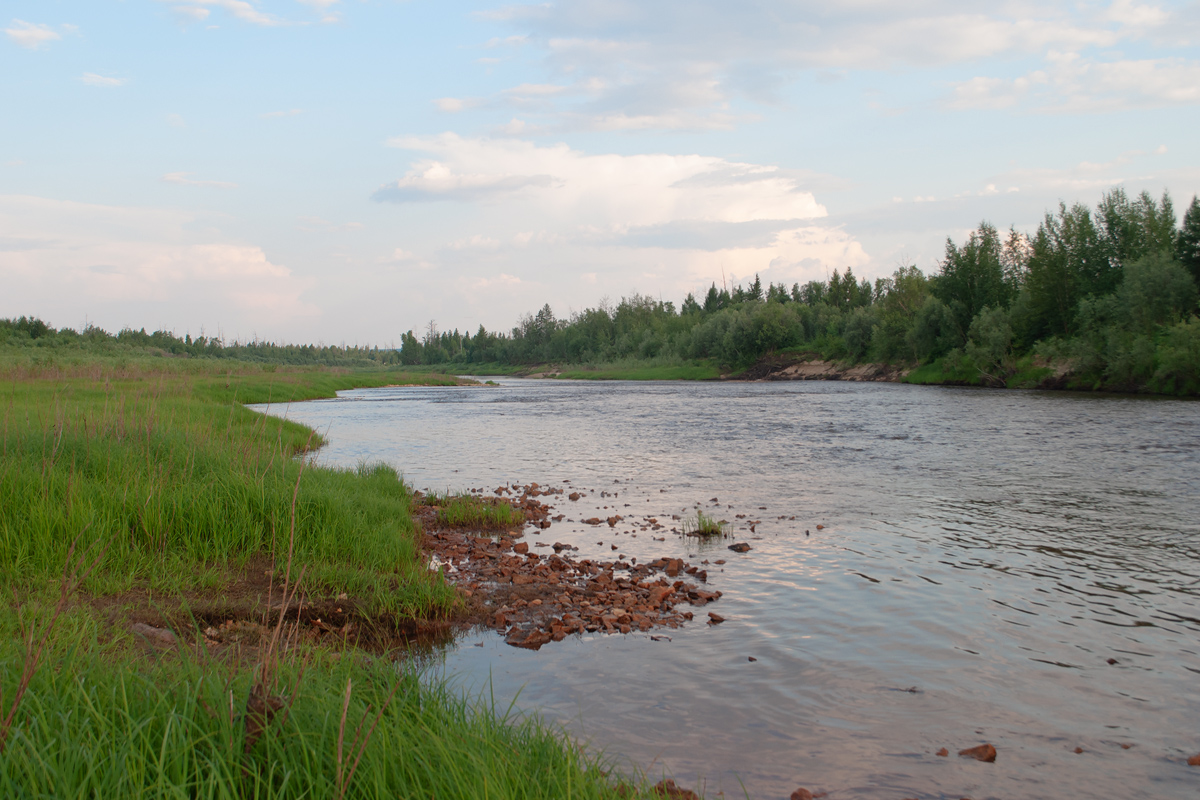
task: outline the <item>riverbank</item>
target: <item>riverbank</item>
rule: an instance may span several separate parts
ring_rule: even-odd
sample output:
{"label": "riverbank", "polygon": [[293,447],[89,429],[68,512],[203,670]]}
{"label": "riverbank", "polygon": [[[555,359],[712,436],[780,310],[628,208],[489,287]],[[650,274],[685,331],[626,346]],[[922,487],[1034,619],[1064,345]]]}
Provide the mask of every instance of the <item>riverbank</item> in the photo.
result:
{"label": "riverbank", "polygon": [[451,376],[281,367],[233,362],[83,357],[53,364],[0,359],[5,384],[3,469],[0,473],[0,584],[11,599],[0,618],[0,688],[4,689],[0,743],[0,786],[7,796],[83,796],[306,797],[485,796],[588,797],[641,796],[651,791],[638,779],[606,775],[610,768],[534,718],[515,718],[479,698],[462,698],[396,653],[443,638],[468,609],[461,594],[427,563],[414,495],[393,470],[377,465],[342,471],[311,465],[303,456],[324,444],[319,432],[248,410],[243,402],[278,403],[333,396],[340,389],[363,386],[464,384]]}
{"label": "riverbank", "polygon": [[429,368],[475,375],[499,375],[535,379],[610,380],[713,380],[742,382],[823,380],[828,381],[911,383],[921,385],[964,386],[1052,390],[1136,392],[1137,386],[1101,381],[1076,373],[1070,361],[1053,361],[1026,357],[993,374],[979,369],[968,356],[957,354],[919,365],[902,362],[859,362],[831,359],[812,352],[768,354],[744,369],[726,369],[712,362],[679,365],[626,363],[591,367],[579,365],[543,364],[502,372],[476,371],[476,365],[445,364]]}

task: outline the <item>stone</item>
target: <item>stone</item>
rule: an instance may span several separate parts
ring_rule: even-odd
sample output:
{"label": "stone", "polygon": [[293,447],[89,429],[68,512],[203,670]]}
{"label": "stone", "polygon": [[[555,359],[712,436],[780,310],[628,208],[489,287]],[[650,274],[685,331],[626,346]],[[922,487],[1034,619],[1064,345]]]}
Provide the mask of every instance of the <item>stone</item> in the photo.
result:
{"label": "stone", "polygon": [[699,795],[694,791],[677,786],[673,780],[669,779],[665,779],[654,787],[654,792],[659,795],[674,800],[700,800]]}
{"label": "stone", "polygon": [[708,624],[712,625],[719,624],[725,621],[724,617],[714,612],[708,612],[709,620]]}
{"label": "stone", "polygon": [[665,566],[665,572],[670,577],[676,577],[682,569],[684,562],[680,559],[670,559]]}
{"label": "stone", "polygon": [[520,542],[513,545],[513,549],[515,553],[522,554],[528,553],[529,547],[528,543],[524,542]]}
{"label": "stone", "polygon": [[790,800],[813,800],[814,795],[811,791],[803,787],[798,787],[790,796]]}
{"label": "stone", "polygon": [[752,548],[749,544],[744,542],[742,543],[736,543],[728,546],[728,549],[734,552],[743,553],[750,551]]}
{"label": "stone", "polygon": [[569,501],[578,501],[581,497],[580,493],[576,492],[571,492],[568,496]]}
{"label": "stone", "polygon": [[169,630],[163,628],[159,628],[143,623],[138,622],[131,625],[130,631],[144,638],[151,643],[159,645],[173,645],[176,641],[175,635]]}
{"label": "stone", "polygon": [[982,762],[991,763],[995,762],[997,754],[996,748],[992,745],[987,743],[973,747],[964,749],[959,751],[958,755],[964,757],[970,757]]}
{"label": "stone", "polygon": [[1077,746],[1073,751],[1076,754],[1082,754],[1084,751],[1082,747]]}
{"label": "stone", "polygon": [[1187,759],[1187,764],[1190,766],[1200,766],[1200,753],[1192,756]]}
{"label": "stone", "polygon": [[947,748],[943,747],[937,751],[935,755],[941,757],[948,757],[949,753]]}

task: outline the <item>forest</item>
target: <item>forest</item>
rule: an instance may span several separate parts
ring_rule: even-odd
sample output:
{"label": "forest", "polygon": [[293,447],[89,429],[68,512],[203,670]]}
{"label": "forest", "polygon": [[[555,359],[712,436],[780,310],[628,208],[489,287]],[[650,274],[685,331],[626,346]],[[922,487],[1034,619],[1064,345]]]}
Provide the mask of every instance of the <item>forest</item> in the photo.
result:
{"label": "forest", "polygon": [[420,338],[409,328],[396,347],[225,341],[220,338],[126,329],[112,335],[94,326],[56,329],[36,317],[0,320],[0,344],[44,355],[73,348],[114,353],[153,351],[165,356],[200,357],[281,364],[349,367],[438,366],[461,372],[526,369],[539,365],[594,367],[617,364],[664,367],[711,363],[734,375],[769,356],[811,357],[851,364],[870,362],[916,368],[909,378],[923,382],[1010,386],[1046,385],[1047,375],[1059,376],[1058,387],[1181,394],[1200,394],[1200,199],[1193,197],[1179,225],[1169,193],[1156,200],[1146,192],[1131,198],[1120,188],[1105,193],[1094,209],[1079,203],[1047,213],[1033,235],[982,223],[959,244],[948,238],[943,258],[928,276],[913,264],[899,267],[891,276],[871,282],[836,268],[828,280],[796,284],[711,285],[701,297],[689,293],[680,304],[637,294],[557,318],[549,304],[523,316],[509,332],[441,330],[431,321]]}
{"label": "forest", "polygon": [[402,364],[601,365],[622,362],[669,364],[712,360],[735,372],[773,354],[807,354],[850,363],[871,362],[926,366],[918,374],[927,382],[1022,385],[1023,377],[1045,375],[1052,363],[1062,366],[1072,387],[1191,395],[1200,391],[1200,320],[1197,316],[1200,278],[1200,199],[1193,198],[1179,226],[1169,193],[1156,200],[1145,191],[1132,199],[1120,188],[1105,193],[1094,210],[1079,202],[1047,213],[1034,234],[1000,230],[985,221],[960,244],[947,239],[945,255],[932,275],[910,264],[873,283],[836,269],[827,281],[785,285],[711,286],[701,298],[689,293],[680,305],[637,294],[557,319],[549,305],[523,316],[511,332],[438,332],[432,322],[420,340],[411,330],[403,335],[400,356]]}

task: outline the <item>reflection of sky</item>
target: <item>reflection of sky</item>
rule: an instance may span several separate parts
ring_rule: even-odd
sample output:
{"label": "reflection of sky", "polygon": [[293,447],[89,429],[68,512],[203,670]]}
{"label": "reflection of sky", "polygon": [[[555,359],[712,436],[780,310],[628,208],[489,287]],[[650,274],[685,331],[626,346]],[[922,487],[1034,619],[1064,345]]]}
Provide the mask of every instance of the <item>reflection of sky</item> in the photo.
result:
{"label": "reflection of sky", "polygon": [[[756,796],[790,793],[800,779],[867,797],[867,786],[890,786],[901,792],[1064,797],[1134,786],[1134,776],[1152,768],[1165,777],[1157,796],[1187,796],[1184,774],[1158,762],[1200,709],[1188,663],[1195,663],[1197,527],[1192,515],[1198,435],[1191,424],[1192,404],[880,385],[833,384],[641,384],[504,381],[500,389],[371,389],[289,408],[288,416],[328,430],[327,464],[387,459],[419,487],[462,489],[532,481],[586,492],[581,501],[553,500],[570,520],[526,535],[531,544],[563,541],[579,546],[579,558],[683,556],[707,569],[726,624],[667,631],[671,642],[651,642],[646,636],[579,638],[531,654],[508,647],[488,632],[447,653],[444,669],[477,689],[490,673],[498,699],[520,694],[519,706],[542,711],[617,755],[686,780],[707,775],[714,790],[737,791],[736,772]],[[748,554],[640,528],[639,522],[692,513],[696,506],[731,523],[735,539],[753,545]],[[1003,756],[986,775],[927,755],[941,747],[964,748],[985,739],[997,744]],[[616,529],[578,525],[581,517],[623,514]],[[1112,757],[1105,767],[1069,752],[1077,745]],[[1133,740],[1139,747],[1126,752],[1113,743]]]}

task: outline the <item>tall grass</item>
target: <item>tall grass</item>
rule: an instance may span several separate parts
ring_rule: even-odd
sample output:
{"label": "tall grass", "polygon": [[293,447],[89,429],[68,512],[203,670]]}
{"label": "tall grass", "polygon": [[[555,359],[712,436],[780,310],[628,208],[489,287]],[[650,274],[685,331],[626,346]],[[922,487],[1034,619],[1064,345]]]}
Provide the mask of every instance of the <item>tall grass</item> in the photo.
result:
{"label": "tall grass", "polygon": [[509,503],[497,498],[480,498],[462,494],[450,495],[429,494],[425,499],[429,504],[437,507],[437,519],[439,523],[450,526],[489,529],[508,529],[521,525],[524,520],[523,512]]}
{"label": "tall grass", "polygon": [[[280,714],[246,750],[247,728],[243,714],[252,679],[248,671],[223,670],[188,657],[135,670],[115,670],[104,658],[88,654],[93,648],[83,636],[34,677],[0,763],[0,797],[201,798],[334,798],[343,787],[346,798],[597,798],[614,796],[600,762],[580,755],[566,741],[535,720],[510,717],[478,698],[462,698],[441,684],[423,681],[416,672],[382,660],[370,665],[337,662],[308,668],[285,717]],[[364,718],[368,725],[379,715],[370,737],[360,737],[361,758],[352,776],[352,731]],[[0,681],[9,686],[17,679],[12,648],[0,649]]]}
{"label": "tall grass", "polygon": [[682,530],[685,535],[700,537],[720,536],[726,534],[727,526],[711,516],[706,514],[701,510],[697,510],[695,518],[685,518],[682,522]]}
{"label": "tall grass", "polygon": [[[257,553],[273,554],[290,522],[292,489],[301,466],[293,457],[320,444],[319,437],[300,425],[249,411],[232,398],[243,396],[258,400],[280,393],[292,398],[327,392],[331,383],[353,383],[353,378],[315,374],[280,383],[275,375],[201,377],[166,374],[140,379],[13,379],[0,401],[0,582],[11,583],[57,575],[74,535],[86,529],[82,546],[103,541],[106,558],[88,582],[91,591],[118,592],[140,580],[163,592],[186,589],[212,565],[240,565]],[[452,591],[416,559],[416,533],[409,511],[412,494],[389,466],[369,466],[353,472],[311,467],[305,474],[297,508],[296,558],[307,567],[312,585],[368,594],[384,609],[407,617],[448,610],[455,603]]]}
{"label": "tall grass", "polygon": [[[286,575],[283,592],[353,592],[358,612],[425,618],[446,613],[459,602],[451,588],[418,557],[411,492],[388,466],[365,466],[353,471],[319,468],[300,460],[321,441],[309,428],[247,410],[241,403],[298,400],[353,386],[446,381],[445,376],[290,371],[168,361],[49,363],[6,358],[0,351],[0,587],[14,599],[0,622],[0,797],[331,798],[616,797],[600,761],[581,756],[569,740],[534,720],[513,718],[381,658],[371,661],[351,650],[337,656],[284,634],[283,611],[258,664],[239,664],[240,651],[225,651],[221,661],[181,644],[148,658],[121,623],[87,601],[141,583],[157,598],[198,586],[220,591],[234,568],[266,553]],[[645,795],[641,783],[622,796]]]}

